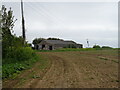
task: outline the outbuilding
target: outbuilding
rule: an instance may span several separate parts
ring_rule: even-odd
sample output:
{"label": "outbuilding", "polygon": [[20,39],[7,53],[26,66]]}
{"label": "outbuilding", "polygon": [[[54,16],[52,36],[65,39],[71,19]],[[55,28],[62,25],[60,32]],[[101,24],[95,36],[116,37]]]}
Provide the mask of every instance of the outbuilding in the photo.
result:
{"label": "outbuilding", "polygon": [[83,48],[83,45],[81,44],[77,44],[76,42],[72,41],[56,40],[43,40],[38,44],[36,45],[38,46],[36,46],[38,50],[54,50],[60,48]]}

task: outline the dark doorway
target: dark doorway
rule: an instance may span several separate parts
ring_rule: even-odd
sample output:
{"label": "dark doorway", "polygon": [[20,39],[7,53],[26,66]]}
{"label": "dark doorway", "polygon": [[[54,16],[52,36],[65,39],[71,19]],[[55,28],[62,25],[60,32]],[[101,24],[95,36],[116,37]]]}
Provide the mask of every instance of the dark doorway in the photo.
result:
{"label": "dark doorway", "polygon": [[45,46],[46,45],[42,45],[42,50]]}
{"label": "dark doorway", "polygon": [[36,50],[40,49],[39,48],[38,44],[37,46],[36,44]]}
{"label": "dark doorway", "polygon": [[52,50],[53,49],[52,46],[49,46],[49,50]]}

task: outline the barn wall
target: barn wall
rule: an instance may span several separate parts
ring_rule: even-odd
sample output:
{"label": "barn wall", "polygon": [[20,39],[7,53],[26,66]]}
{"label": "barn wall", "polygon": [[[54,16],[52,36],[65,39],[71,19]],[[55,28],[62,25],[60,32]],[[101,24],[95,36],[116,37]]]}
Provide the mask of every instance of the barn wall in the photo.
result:
{"label": "barn wall", "polygon": [[[52,46],[52,50],[58,49],[61,48],[68,47],[69,45],[73,46],[72,45],[76,46],[76,48],[83,48],[83,45],[81,44],[53,44],[55,45],[45,42],[47,41],[42,41],[42,42],[38,44],[38,49],[40,50],[49,50],[49,46]],[[42,45],[44,45],[46,46],[42,49]]]}
{"label": "barn wall", "polygon": [[[49,50],[49,46],[52,46],[52,50],[56,49],[55,48],[55,46],[50,44],[44,43],[42,44],[42,43],[37,46],[39,46],[39,50],[45,50]],[[46,46],[42,49],[42,45],[44,45]]]}

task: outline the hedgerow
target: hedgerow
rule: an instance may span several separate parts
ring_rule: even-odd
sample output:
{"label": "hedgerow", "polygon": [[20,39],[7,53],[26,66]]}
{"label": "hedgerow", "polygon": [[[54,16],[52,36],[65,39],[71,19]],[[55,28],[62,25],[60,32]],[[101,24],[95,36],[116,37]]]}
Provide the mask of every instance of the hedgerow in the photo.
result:
{"label": "hedgerow", "polygon": [[24,48],[20,48],[11,52],[9,52],[9,59],[8,57],[4,59],[3,58],[2,71],[2,78],[5,79],[3,78],[8,78],[12,76],[13,76],[14,73],[18,74],[19,72],[20,74],[20,71],[27,69],[31,67],[32,64],[33,66],[33,63],[37,61],[39,58],[35,53],[35,51],[34,51],[29,47],[22,47]]}

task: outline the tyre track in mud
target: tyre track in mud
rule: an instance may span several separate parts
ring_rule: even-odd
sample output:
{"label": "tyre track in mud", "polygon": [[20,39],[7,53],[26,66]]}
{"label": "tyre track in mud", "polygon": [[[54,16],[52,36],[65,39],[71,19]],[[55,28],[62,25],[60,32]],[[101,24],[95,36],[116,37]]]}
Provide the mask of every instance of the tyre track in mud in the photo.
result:
{"label": "tyre track in mud", "polygon": [[[40,75],[40,78],[31,78],[26,81],[21,87],[21,85],[17,87],[16,85],[16,88],[53,88],[98,88],[103,87],[105,88],[114,87],[112,88],[117,87],[118,82],[117,81],[117,64],[112,62],[101,60],[93,56],[90,56],[83,53],[82,55],[80,52],[68,52],[70,53],[64,52],[39,52],[38,54],[42,55],[43,57],[48,59],[49,62],[50,60],[50,64],[48,68],[42,71],[41,70],[41,69],[33,67],[33,70],[36,72],[35,75]],[[40,66],[39,63],[36,67]],[[27,72],[26,74],[28,74]]]}
{"label": "tyre track in mud", "polygon": [[48,71],[44,76],[45,77],[41,78],[43,79],[37,82],[36,86],[34,86],[32,87],[39,88],[47,88],[60,87],[58,86],[63,87],[63,82],[62,84],[63,78],[63,74],[64,70],[63,65],[63,61],[59,59],[61,58],[54,56],[51,57],[50,55],[49,59],[53,62],[52,63],[51,67]]}
{"label": "tyre track in mud", "polygon": [[[42,54],[47,57],[49,57],[49,59],[52,63],[52,64],[49,70],[44,75],[42,79],[38,80],[37,80],[30,85],[30,88],[86,88],[84,87],[90,88],[97,87],[95,88],[104,87],[115,87],[116,85],[116,83],[115,82],[113,86],[111,81],[108,85],[105,77],[102,73],[104,72],[102,70],[99,74],[99,76],[94,75],[99,72],[97,72],[98,69],[93,68],[95,64],[96,68],[97,66],[97,62],[102,63],[104,62],[100,61],[96,61],[96,60],[96,58],[92,57],[87,57],[81,56],[75,57],[76,56],[75,53],[69,54],[70,53],[66,53],[46,52],[42,52],[39,54]],[[89,71],[85,71],[88,69],[89,66]],[[110,78],[106,78],[108,79],[109,82],[110,80]],[[86,59],[90,59],[91,61],[91,62],[88,60]],[[84,65],[88,65],[86,66],[88,67],[84,66]],[[110,64],[106,65],[109,66],[109,65]],[[112,86],[107,86],[110,85]],[[74,57],[72,57],[73,55]],[[93,61],[94,63],[92,63]],[[100,68],[99,66],[98,68]],[[90,72],[92,73],[89,73]],[[104,80],[101,80],[102,79]]]}
{"label": "tyre track in mud", "polygon": [[67,60],[63,58],[56,55],[52,55],[54,54],[50,55],[49,54],[49,58],[52,62],[52,66],[51,67],[41,80],[37,82],[38,83],[34,86],[31,87],[38,88],[76,88],[83,87],[85,86],[81,83],[82,81],[81,75],[83,74],[77,72],[75,68],[76,68],[70,60]]}

